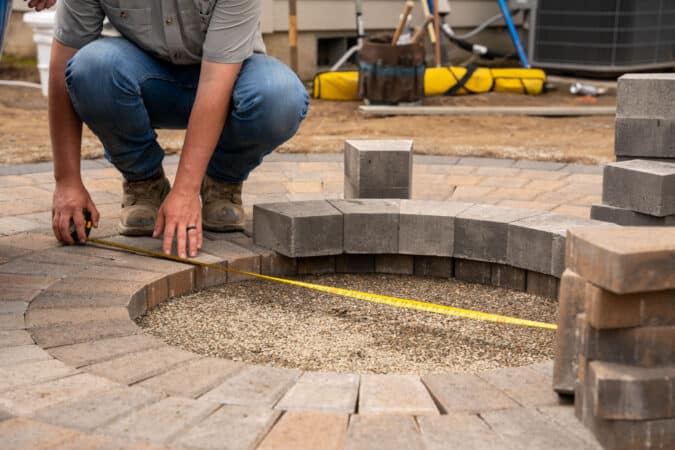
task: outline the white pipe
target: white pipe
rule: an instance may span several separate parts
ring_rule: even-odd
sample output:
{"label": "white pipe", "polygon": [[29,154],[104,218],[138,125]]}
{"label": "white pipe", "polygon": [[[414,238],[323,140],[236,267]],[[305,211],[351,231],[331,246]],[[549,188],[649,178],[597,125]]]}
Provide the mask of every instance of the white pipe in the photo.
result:
{"label": "white pipe", "polygon": [[6,86],[21,87],[34,88],[41,89],[41,84],[23,81],[7,80],[0,80],[0,85]]}

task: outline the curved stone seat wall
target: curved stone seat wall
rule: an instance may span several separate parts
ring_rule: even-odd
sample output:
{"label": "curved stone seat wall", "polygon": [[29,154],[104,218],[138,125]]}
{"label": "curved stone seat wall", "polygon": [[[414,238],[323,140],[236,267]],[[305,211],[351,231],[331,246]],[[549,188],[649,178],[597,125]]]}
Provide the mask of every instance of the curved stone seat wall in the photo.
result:
{"label": "curved stone seat wall", "polygon": [[[274,447],[272,443],[292,429],[320,429],[325,442],[345,440],[355,449],[380,440],[379,429],[396,438],[387,449],[408,441],[419,447],[424,439],[446,441],[451,435],[475,438],[475,432],[455,428],[453,413],[480,414],[481,437],[495,442],[505,436],[498,428],[507,421],[509,429],[530,423],[541,423],[541,439],[565,440],[571,449],[594,445],[570,424],[557,425],[554,409],[537,411],[530,407],[552,407],[560,402],[551,388],[551,363],[477,373],[420,376],[331,374],[245,364],[228,360],[204,357],[169,346],[159,339],[143,334],[132,320],[170,297],[246,277],[92,246],[49,248],[13,259],[2,266],[3,276],[13,277],[16,312],[3,318],[12,328],[0,350],[0,413],[20,417],[7,422],[34,437],[35,430],[78,437],[83,443],[143,441],[176,447],[203,448],[233,438],[232,448]],[[305,202],[255,206],[255,240],[241,234],[207,234],[199,260],[242,270],[274,275],[326,272],[384,272],[442,276],[533,291],[548,296],[556,295],[566,226],[594,225],[594,222],[532,211],[470,204],[417,201],[339,201]],[[157,251],[162,243],[155,239],[115,237],[109,239]]]}

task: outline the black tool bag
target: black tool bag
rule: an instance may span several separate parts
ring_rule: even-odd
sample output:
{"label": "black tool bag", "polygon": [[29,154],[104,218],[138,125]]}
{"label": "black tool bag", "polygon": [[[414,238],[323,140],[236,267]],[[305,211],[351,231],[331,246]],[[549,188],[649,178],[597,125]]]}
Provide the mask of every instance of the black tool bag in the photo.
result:
{"label": "black tool bag", "polygon": [[424,95],[424,87],[425,51],[423,43],[416,43],[401,45],[391,45],[391,35],[379,35],[365,40],[360,53],[360,63],[358,93],[359,97],[368,101],[372,104],[395,104],[403,102],[416,102],[422,99]]}

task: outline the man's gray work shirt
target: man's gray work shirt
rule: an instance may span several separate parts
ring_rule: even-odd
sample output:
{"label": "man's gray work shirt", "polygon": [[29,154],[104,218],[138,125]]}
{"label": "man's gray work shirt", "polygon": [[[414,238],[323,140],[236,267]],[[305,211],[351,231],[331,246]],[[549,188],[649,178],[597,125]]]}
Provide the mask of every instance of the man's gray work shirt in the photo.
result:
{"label": "man's gray work shirt", "polygon": [[241,63],[255,52],[263,53],[265,49],[260,30],[261,0],[57,0],[55,38],[66,46],[79,49],[99,37],[106,15],[114,27],[127,39],[154,56],[175,64],[195,64],[203,60],[219,63]]}

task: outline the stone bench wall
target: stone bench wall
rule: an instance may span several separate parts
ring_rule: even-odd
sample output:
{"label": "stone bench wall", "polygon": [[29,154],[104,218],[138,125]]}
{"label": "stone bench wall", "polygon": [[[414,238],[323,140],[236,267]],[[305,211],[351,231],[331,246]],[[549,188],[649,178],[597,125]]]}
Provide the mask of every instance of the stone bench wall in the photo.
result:
{"label": "stone bench wall", "polygon": [[675,290],[675,228],[632,228],[571,230],[568,236],[566,268],[561,280],[558,340],[553,380],[555,390],[562,394],[574,394],[576,415],[596,436],[600,443],[607,448],[675,448]]}

